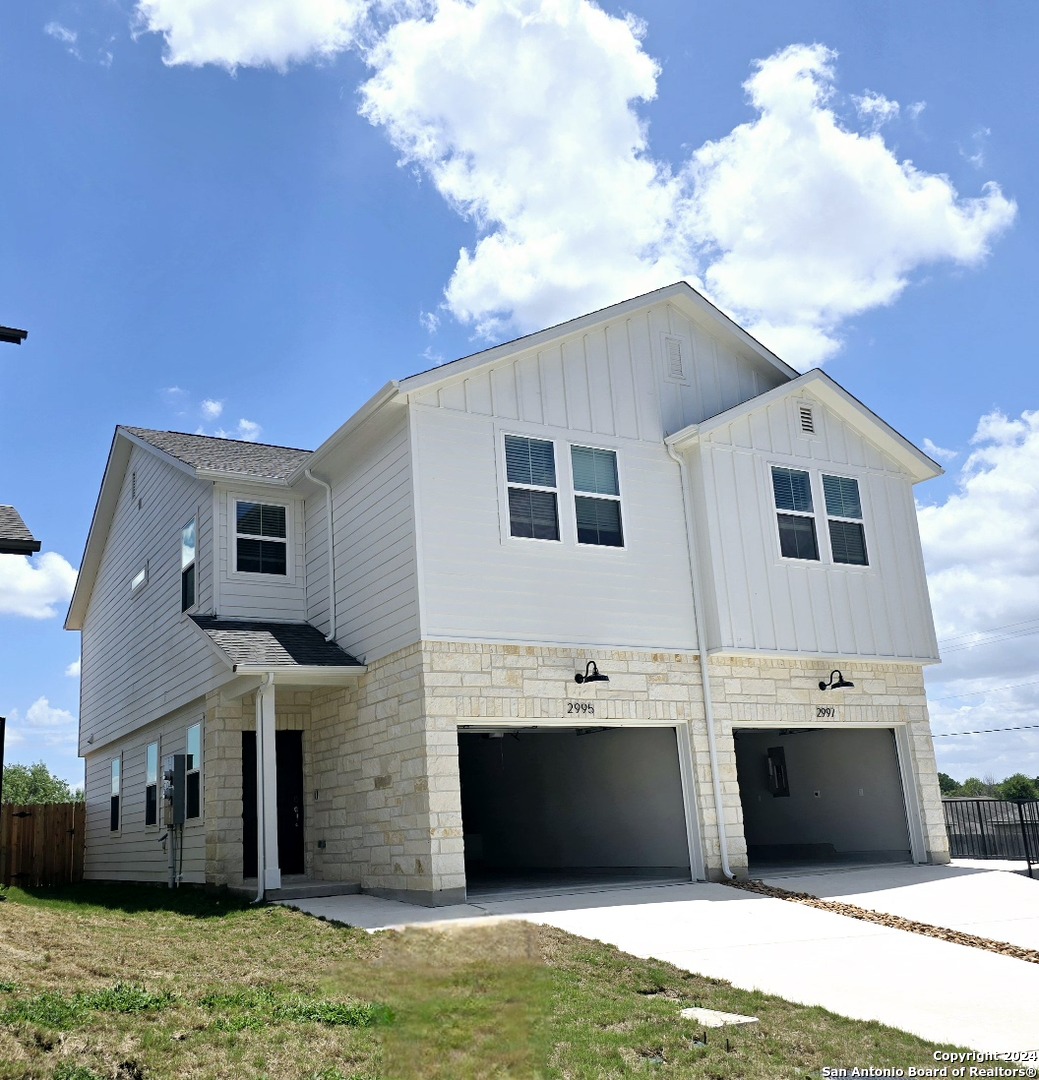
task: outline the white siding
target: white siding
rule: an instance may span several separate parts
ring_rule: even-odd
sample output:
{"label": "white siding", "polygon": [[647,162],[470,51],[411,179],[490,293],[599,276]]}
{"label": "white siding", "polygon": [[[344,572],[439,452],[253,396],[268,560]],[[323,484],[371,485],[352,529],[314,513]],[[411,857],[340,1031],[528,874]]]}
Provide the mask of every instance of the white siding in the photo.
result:
{"label": "white siding", "polygon": [[[591,442],[617,452],[625,548],[601,548],[576,544],[573,497],[569,484],[569,444],[590,442],[561,428],[526,426],[437,409],[416,407],[417,468],[420,477],[418,505],[423,572],[423,637],[452,639],[673,649],[696,648],[679,471],[662,446],[597,436]],[[502,436],[508,430],[555,441],[561,542],[518,539],[509,535],[507,502],[501,459]]]}
{"label": "white siding", "polygon": [[[158,792],[159,826],[145,826],[146,748],[149,743],[160,741],[160,773],[167,755],[185,752],[187,727],[204,719],[204,710],[197,704],[144,727],[98,751],[92,749],[85,762],[86,838],[84,876],[89,880],[124,880],[164,882],[168,879],[167,855],[159,839],[165,832],[161,778]],[[182,833],[184,840],[183,862],[177,859],[185,882],[204,883],[206,846],[204,818],[197,818],[186,823]],[[121,754],[122,788],[120,803],[120,829],[116,832],[110,831],[111,763],[113,757]]]}
{"label": "white siding", "polygon": [[[888,457],[820,403],[814,402],[816,435],[802,436],[792,403],[784,399],[712,434],[690,458],[701,557],[709,586],[707,607],[709,644],[712,649],[912,660],[936,659],[936,646],[922,561],[910,478]],[[818,487],[814,510],[821,561],[782,559],[769,468],[773,465],[805,470],[815,477],[828,472],[857,479],[861,497],[869,567],[835,564],[829,560],[825,510]]]}
{"label": "white siding", "polygon": [[[316,472],[332,483],[336,565],[336,603],[337,641],[347,651],[368,664],[419,640],[419,620],[412,469],[406,408],[388,408],[335,452]],[[329,628],[325,505],[323,493],[307,498],[306,515],[308,535],[307,554],[309,589],[307,619],[327,633]]]}
{"label": "white siding", "polygon": [[[217,614],[222,617],[236,619],[261,619],[298,622],[304,620],[306,607],[306,567],[304,537],[304,500],[284,489],[243,485],[232,486],[220,485],[216,487],[215,511],[218,523],[218,534],[223,540],[218,546]],[[238,499],[285,506],[287,511],[287,573],[285,577],[267,574],[242,574],[235,571],[235,550],[236,540],[235,503]]]}
{"label": "white siding", "polygon": [[[211,612],[213,541],[211,485],[194,479],[150,453],[135,447],[131,454],[84,621],[82,636],[81,726],[80,754],[97,751],[101,746],[203,694],[224,670],[201,634],[181,611],[181,529],[194,515],[198,521],[197,563],[198,611]],[[131,595],[130,582],[147,561],[149,574],[147,583]],[[136,496],[131,492],[136,472]],[[89,747],[86,740],[91,734],[95,741]]]}

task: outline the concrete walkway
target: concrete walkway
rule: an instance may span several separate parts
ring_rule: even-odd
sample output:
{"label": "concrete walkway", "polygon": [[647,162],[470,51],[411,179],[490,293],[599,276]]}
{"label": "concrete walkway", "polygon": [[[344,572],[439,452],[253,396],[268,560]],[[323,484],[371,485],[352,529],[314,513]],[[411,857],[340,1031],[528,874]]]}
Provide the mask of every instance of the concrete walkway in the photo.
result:
{"label": "concrete walkway", "polygon": [[[934,1041],[995,1053],[1039,1051],[1039,965],[713,884],[700,883],[585,892],[430,909],[359,895],[289,902],[289,906],[342,923],[371,930],[467,919],[518,918],[613,944],[632,955],[663,960],[688,970],[858,1019],[876,1020]],[[906,866],[813,875],[810,888],[804,876],[771,879],[771,883],[887,910],[879,905],[889,898],[913,917],[939,926],[956,920],[982,934],[982,927],[1013,931],[1016,940],[1033,942],[1039,932],[1039,884],[1004,873],[981,871],[951,873],[947,868]],[[1001,894],[1008,898],[1014,917],[1002,920],[992,906]],[[1020,885],[1034,891],[1031,917],[1027,913],[1029,898]]]}

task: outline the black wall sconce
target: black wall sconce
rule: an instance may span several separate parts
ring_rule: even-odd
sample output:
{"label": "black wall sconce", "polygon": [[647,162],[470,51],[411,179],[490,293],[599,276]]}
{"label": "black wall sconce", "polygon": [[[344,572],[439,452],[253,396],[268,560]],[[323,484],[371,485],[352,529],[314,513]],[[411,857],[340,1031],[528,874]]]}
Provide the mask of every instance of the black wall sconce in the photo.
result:
{"label": "black wall sconce", "polygon": [[845,680],[842,674],[838,669],[834,669],[831,673],[829,683],[822,681],[819,682],[819,689],[824,691],[826,690],[850,688],[854,688],[854,683]]}
{"label": "black wall sconce", "polygon": [[579,672],[575,673],[575,682],[579,684],[591,682],[604,681],[609,681],[609,677],[600,673],[594,661],[588,661],[585,670],[583,674]]}

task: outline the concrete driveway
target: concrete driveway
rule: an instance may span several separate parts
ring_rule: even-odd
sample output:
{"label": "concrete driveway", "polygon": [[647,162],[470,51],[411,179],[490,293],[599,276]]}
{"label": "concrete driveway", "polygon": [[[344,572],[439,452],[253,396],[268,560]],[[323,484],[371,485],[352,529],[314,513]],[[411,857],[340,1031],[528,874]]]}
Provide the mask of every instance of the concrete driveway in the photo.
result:
{"label": "concrete driveway", "polygon": [[[338,922],[371,930],[465,919],[520,918],[612,944],[636,956],[667,961],[679,967],[859,1019],[876,1020],[932,1040],[992,1053],[1035,1052],[1039,1066],[1039,965],[718,885],[698,883],[584,892],[429,909],[360,895],[287,902],[290,906]],[[907,866],[771,878],[769,883],[899,914],[937,925],[956,924],[975,933],[1035,946],[1039,938],[1039,882],[996,871]]]}

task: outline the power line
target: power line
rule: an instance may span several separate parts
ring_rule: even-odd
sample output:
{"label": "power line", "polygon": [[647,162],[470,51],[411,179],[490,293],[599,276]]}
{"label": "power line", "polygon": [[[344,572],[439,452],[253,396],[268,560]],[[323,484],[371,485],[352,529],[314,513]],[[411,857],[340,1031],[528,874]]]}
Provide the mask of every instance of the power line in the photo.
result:
{"label": "power line", "polygon": [[1037,622],[1037,618],[1033,618],[982,630],[959,634],[938,640],[938,644],[951,643],[970,637],[974,633],[981,635],[986,635],[1000,632],[1018,627],[1028,626]]}
{"label": "power line", "polygon": [[1034,724],[1015,727],[1009,727],[1003,728],[951,733],[932,733],[934,738],[943,737],[950,737],[968,735],[1025,730],[1034,729],[1039,729],[1039,724]]}
{"label": "power line", "polygon": [[1035,685],[1039,685],[1039,680],[1032,680],[1030,681],[993,687],[982,690],[949,695],[942,697],[929,697],[928,700],[935,702],[957,700],[969,696],[981,696],[1006,690]]}

